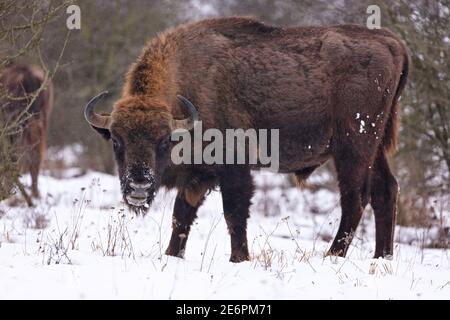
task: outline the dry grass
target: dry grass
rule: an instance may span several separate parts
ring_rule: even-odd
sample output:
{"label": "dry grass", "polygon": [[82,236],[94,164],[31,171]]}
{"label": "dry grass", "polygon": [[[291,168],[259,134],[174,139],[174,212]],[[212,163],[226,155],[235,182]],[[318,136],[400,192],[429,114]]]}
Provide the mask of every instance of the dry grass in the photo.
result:
{"label": "dry grass", "polygon": [[78,249],[82,222],[86,209],[90,202],[91,201],[86,199],[86,191],[83,187],[82,192],[81,199],[75,199],[73,202],[73,208],[68,221],[65,226],[61,226],[58,217],[57,212],[54,212],[54,219],[56,227],[46,232],[46,238],[42,235],[39,249],[43,256],[43,262],[47,264],[60,264],[62,263],[73,264],[68,254],[70,250],[74,250]]}
{"label": "dry grass", "polygon": [[47,211],[39,209],[40,208],[30,208],[30,209],[26,214],[23,219],[24,225],[26,228],[37,229],[43,229],[47,228],[50,222]]}
{"label": "dry grass", "polygon": [[[255,245],[259,248],[257,252],[253,251],[252,258],[255,267],[259,265],[265,270],[272,270],[273,266],[278,266],[277,273],[282,274],[284,269],[287,265],[291,265],[295,263],[306,263],[315,273],[316,271],[310,260],[316,254],[315,250],[309,252],[305,250],[301,249],[298,239],[299,233],[297,229],[295,235],[292,227],[289,223],[289,217],[284,218],[268,233],[261,228],[261,235],[254,239],[252,247],[254,251]],[[289,254],[287,251],[283,250],[274,249],[270,242],[274,235],[281,225],[285,226],[289,235],[289,239],[295,244],[295,251]]]}
{"label": "dry grass", "polygon": [[93,251],[100,250],[104,256],[115,256],[120,255],[123,257],[130,257],[135,259],[135,255],[131,238],[127,225],[126,216],[123,209],[119,209],[117,213],[113,213],[110,215],[106,229],[106,237],[102,237],[102,235],[98,232],[98,239],[94,240],[91,244]]}
{"label": "dry grass", "polygon": [[[205,242],[202,254],[202,257],[200,267],[200,273],[203,269],[205,257],[207,252],[210,239],[214,231],[221,219],[217,218],[212,221],[212,222],[208,233]],[[208,272],[209,272],[215,255],[216,247],[215,247],[211,256],[208,266]]]}

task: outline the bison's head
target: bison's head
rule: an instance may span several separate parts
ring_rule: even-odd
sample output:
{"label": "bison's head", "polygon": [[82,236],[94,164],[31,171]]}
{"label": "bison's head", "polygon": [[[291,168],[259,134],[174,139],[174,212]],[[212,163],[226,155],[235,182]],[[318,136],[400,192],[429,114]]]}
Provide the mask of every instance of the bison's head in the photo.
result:
{"label": "bison's head", "polygon": [[190,115],[187,119],[179,120],[174,119],[165,103],[156,99],[135,96],[124,98],[116,102],[113,111],[110,115],[94,113],[94,105],[108,92],[104,92],[91,100],[85,107],[85,117],[89,124],[106,139],[112,141],[120,179],[122,192],[124,200],[131,209],[138,213],[147,211],[159,187],[165,170],[171,165],[170,156],[172,144],[170,137],[173,130],[178,129],[191,129],[194,121],[199,117],[196,109],[191,102],[182,96],[178,96],[179,101],[186,108]]}

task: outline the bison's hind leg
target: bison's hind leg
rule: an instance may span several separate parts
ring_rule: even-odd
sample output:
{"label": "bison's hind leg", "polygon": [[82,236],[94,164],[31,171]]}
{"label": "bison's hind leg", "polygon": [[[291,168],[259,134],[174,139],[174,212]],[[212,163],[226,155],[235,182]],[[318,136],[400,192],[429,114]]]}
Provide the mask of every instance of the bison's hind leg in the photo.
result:
{"label": "bison's hind leg", "polygon": [[382,257],[392,257],[393,253],[393,240],[397,206],[398,188],[399,190],[398,184],[389,167],[385,153],[382,148],[380,148],[375,161],[371,185],[371,205],[374,211],[376,227],[376,241],[375,258]]}
{"label": "bison's hind leg", "polygon": [[38,188],[38,181],[41,162],[41,154],[36,150],[32,150],[32,155],[30,159],[30,165],[31,185],[31,195],[35,198],[39,198],[40,196]]}
{"label": "bison's hind leg", "polygon": [[339,183],[341,199],[341,209],[342,211],[340,224],[335,238],[327,255],[345,256],[349,247],[361,218],[364,209],[369,202],[371,173],[370,166],[370,156],[366,154],[362,154],[350,145],[347,147],[341,147],[335,156],[335,162]]}
{"label": "bison's hind leg", "polygon": [[38,187],[38,179],[39,173],[38,175],[39,170],[32,172],[31,173],[31,177],[32,181],[31,188],[31,193],[32,197],[37,198],[41,197],[40,196],[39,190]]}

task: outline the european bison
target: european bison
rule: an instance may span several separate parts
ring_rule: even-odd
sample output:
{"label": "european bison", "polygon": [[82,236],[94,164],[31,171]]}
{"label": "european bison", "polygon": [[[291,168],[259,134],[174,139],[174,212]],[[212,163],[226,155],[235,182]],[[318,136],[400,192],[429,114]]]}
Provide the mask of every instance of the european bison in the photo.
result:
{"label": "european bison", "polygon": [[32,180],[31,190],[34,197],[39,197],[38,184],[38,178],[41,162],[45,154],[46,148],[46,135],[49,115],[51,111],[53,103],[53,91],[50,81],[47,87],[41,87],[45,79],[44,73],[39,67],[19,64],[13,64],[3,70],[0,76],[0,90],[3,98],[0,102],[4,119],[9,123],[16,121],[20,116],[24,120],[20,122],[20,127],[11,138],[15,151],[15,157],[17,158],[19,167],[22,172],[30,172]]}
{"label": "european bison", "polygon": [[150,42],[128,72],[121,99],[116,102],[110,115],[94,113],[93,107],[104,94],[92,98],[85,108],[86,119],[104,138],[112,141],[119,172],[124,201],[135,211],[146,211],[159,187],[178,189],[173,215],[173,232],[166,254],[182,257],[191,225],[207,191],[219,186],[222,194],[224,214],[231,238],[231,262],[249,260],[246,230],[249,208],[254,190],[250,169],[259,166],[241,165],[173,164],[170,157],[172,147],[171,132],[177,128],[192,128],[192,121],[199,117],[204,129],[217,128],[223,132],[228,128],[279,129],[279,173],[295,173],[299,179],[304,179],[327,160],[333,159],[336,166],[341,196],[342,216],[339,229],[329,252],[333,255],[345,256],[364,209],[370,201],[375,213],[376,225],[376,244],[375,257],[392,256],[398,186],[388,164],[385,154],[395,146],[397,131],[397,102],[406,83],[409,61],[406,48],[399,39],[386,29],[370,30],[362,26],[346,25],[327,27],[302,27],[285,29],[269,26],[246,16],[211,19],[179,26],[160,35]]}

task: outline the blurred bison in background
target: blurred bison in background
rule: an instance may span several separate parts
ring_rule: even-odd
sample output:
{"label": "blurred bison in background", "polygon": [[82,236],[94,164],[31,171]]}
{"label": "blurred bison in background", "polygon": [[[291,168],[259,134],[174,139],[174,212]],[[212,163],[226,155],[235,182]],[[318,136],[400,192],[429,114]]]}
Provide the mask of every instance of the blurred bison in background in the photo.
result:
{"label": "blurred bison in background", "polygon": [[33,197],[39,197],[38,184],[38,177],[41,163],[44,157],[46,148],[46,135],[49,115],[51,111],[53,103],[53,99],[52,84],[48,81],[48,85],[44,86],[45,74],[39,67],[17,64],[13,64],[4,69],[0,76],[0,90],[2,98],[0,102],[2,117],[7,125],[13,126],[16,122],[12,135],[9,136],[14,152],[14,159],[22,173],[30,172],[32,181],[31,192]]}
{"label": "blurred bison in background", "polygon": [[184,25],[162,34],[150,42],[129,70],[121,99],[116,102],[111,115],[96,114],[93,107],[103,94],[92,99],[85,109],[86,119],[103,137],[113,142],[125,202],[135,211],[147,210],[160,186],[178,189],[173,215],[173,232],[166,254],[182,257],[189,231],[207,191],[219,186],[222,194],[224,214],[231,238],[231,262],[249,260],[246,229],[254,186],[250,170],[256,168],[249,165],[219,164],[175,165],[169,160],[174,143],[170,140],[171,132],[179,128],[191,129],[194,121],[200,118],[204,129],[215,128],[224,133],[227,128],[279,129],[279,173],[295,173],[298,179],[305,179],[318,167],[330,159],[334,160],[340,185],[342,215],[339,230],[328,254],[345,256],[365,207],[370,203],[374,209],[376,224],[376,243],[375,258],[392,256],[398,185],[387,163],[387,152],[394,148],[397,134],[397,102],[405,85],[408,73],[409,59],[406,48],[398,38],[386,29],[370,30],[363,26],[347,25],[329,27],[283,28],[272,27],[246,17],[212,19]]}

